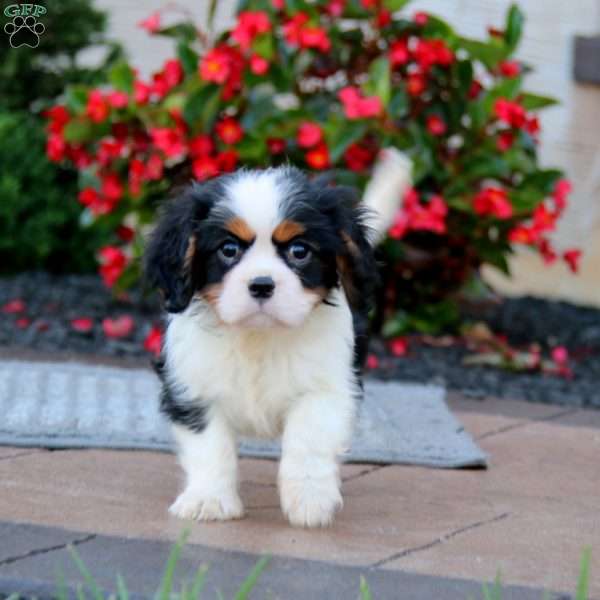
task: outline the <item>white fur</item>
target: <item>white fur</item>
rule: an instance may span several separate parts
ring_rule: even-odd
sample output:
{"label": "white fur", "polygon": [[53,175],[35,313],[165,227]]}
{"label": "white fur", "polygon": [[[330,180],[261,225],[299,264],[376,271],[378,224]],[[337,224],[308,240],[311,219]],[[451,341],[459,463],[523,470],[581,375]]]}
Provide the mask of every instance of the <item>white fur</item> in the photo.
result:
{"label": "white fur", "polygon": [[363,202],[375,215],[370,223],[372,234],[370,242],[374,245],[380,241],[391,226],[401,204],[404,194],[412,183],[412,163],[406,155],[393,148],[387,148],[382,151],[378,162],[375,167],[373,175],[365,191]]}
{"label": "white fur", "polygon": [[[342,502],[337,456],[346,448],[350,440],[358,390],[352,367],[354,343],[352,315],[343,290],[334,290],[331,305],[320,303],[316,293],[305,290],[297,277],[278,256],[271,241],[272,231],[281,220],[280,207],[285,191],[285,181],[278,181],[272,170],[260,174],[244,173],[228,187],[228,206],[256,232],[256,239],[239,263],[226,276],[215,308],[198,296],[183,313],[171,315],[165,339],[166,374],[190,398],[201,398],[208,412],[206,429],[200,435],[174,425],[180,460],[187,477],[186,487],[169,510],[178,517],[208,520],[239,518],[244,513],[238,490],[236,439],[238,435],[272,438],[282,436],[282,454],[278,480],[282,508],[292,525],[312,527],[329,525]],[[370,208],[383,211],[375,224],[379,236],[387,227],[393,203],[396,208],[409,179],[408,162],[396,153],[387,153],[375,173],[375,181],[368,187],[365,200]],[[274,296],[261,304],[247,294],[250,279],[268,274],[276,281]]]}

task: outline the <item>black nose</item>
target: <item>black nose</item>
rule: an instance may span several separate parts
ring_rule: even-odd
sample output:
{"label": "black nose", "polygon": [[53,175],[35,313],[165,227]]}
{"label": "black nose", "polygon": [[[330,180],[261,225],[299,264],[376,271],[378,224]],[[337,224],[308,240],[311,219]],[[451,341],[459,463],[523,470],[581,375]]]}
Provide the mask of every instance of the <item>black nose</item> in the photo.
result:
{"label": "black nose", "polygon": [[251,296],[258,299],[265,299],[271,297],[275,288],[275,284],[272,278],[268,276],[262,276],[254,279],[249,283],[248,288]]}

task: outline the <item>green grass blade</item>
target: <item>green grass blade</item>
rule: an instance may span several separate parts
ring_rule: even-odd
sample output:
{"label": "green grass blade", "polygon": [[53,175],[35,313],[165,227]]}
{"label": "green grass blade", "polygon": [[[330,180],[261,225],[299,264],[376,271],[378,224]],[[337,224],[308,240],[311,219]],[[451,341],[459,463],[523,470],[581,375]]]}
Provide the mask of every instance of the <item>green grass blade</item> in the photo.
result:
{"label": "green grass blade", "polygon": [[202,565],[198,570],[196,574],[192,585],[191,592],[191,596],[192,600],[197,600],[205,586],[207,571],[208,573],[208,565]]}
{"label": "green grass blade", "polygon": [[172,589],[175,570],[180,557],[181,552],[190,534],[190,528],[184,530],[179,539],[173,546],[170,553],[161,582],[160,590],[157,596],[159,600],[169,600]]}
{"label": "green grass blade", "polygon": [[360,594],[361,600],[372,600],[372,595],[369,587],[365,579],[361,574],[360,579]]}
{"label": "green grass blade", "polygon": [[578,581],[576,596],[576,600],[588,600],[588,595],[591,555],[591,548],[588,547],[584,549],[581,561],[580,573]]}
{"label": "green grass blade", "polygon": [[235,596],[235,600],[246,600],[250,592],[254,587],[260,575],[264,570],[270,561],[270,557],[263,557],[258,562],[253,569],[244,582],[243,582]]}
{"label": "green grass blade", "polygon": [[117,574],[117,594],[118,600],[129,600],[129,594],[124,580],[121,574]]}
{"label": "green grass blade", "polygon": [[[82,576],[92,595],[97,600],[104,600],[104,596],[97,583],[79,555],[76,550],[71,544],[67,548],[79,572]],[[78,597],[79,595],[79,589],[78,591]]]}
{"label": "green grass blade", "polygon": [[82,584],[78,584],[76,593],[78,600],[86,600],[86,596]]}
{"label": "green grass blade", "polygon": [[57,578],[57,585],[56,600],[68,600],[68,595],[64,572],[59,568]]}
{"label": "green grass blade", "polygon": [[21,596],[17,593],[12,593],[5,599],[8,600],[20,600]]}
{"label": "green grass blade", "polygon": [[217,597],[217,600],[225,600],[225,599],[221,591],[219,590],[218,589],[216,593]]}

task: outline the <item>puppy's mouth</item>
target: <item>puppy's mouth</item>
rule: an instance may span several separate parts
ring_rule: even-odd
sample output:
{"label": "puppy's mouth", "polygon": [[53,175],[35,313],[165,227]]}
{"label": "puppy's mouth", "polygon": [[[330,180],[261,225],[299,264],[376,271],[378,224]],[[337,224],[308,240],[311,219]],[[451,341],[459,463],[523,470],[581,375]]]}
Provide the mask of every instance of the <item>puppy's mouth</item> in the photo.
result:
{"label": "puppy's mouth", "polygon": [[257,311],[243,318],[239,323],[242,327],[261,329],[284,325],[284,324],[271,314],[266,311],[263,305],[259,306]]}

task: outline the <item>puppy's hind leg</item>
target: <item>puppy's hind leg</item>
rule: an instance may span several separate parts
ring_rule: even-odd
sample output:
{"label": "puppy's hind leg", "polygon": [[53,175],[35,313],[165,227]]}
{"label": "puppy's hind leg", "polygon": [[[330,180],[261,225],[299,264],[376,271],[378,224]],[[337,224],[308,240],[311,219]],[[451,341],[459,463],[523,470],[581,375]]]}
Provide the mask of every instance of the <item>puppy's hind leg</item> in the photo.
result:
{"label": "puppy's hind leg", "polygon": [[178,445],[180,462],[186,474],[186,487],[169,509],[170,513],[181,518],[202,520],[206,521],[235,519],[243,517],[244,510],[238,491],[237,456],[237,447],[234,433],[222,417],[214,413],[202,433],[197,433],[181,425],[174,425],[173,430]]}

